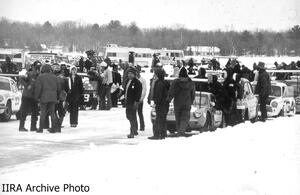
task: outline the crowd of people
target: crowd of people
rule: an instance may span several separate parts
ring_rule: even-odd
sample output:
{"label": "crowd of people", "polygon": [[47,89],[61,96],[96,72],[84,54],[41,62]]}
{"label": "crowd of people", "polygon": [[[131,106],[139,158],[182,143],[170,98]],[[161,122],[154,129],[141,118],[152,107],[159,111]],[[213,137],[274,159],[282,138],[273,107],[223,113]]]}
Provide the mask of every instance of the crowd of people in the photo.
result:
{"label": "crowd of people", "polygon": [[[30,131],[35,131],[42,134],[43,129],[48,129],[50,133],[61,132],[62,124],[67,111],[70,113],[70,127],[77,127],[78,123],[78,114],[83,102],[83,92],[84,90],[82,78],[77,72],[86,72],[90,82],[93,82],[98,97],[92,97],[92,104],[91,109],[96,110],[98,105],[98,110],[109,110],[113,107],[117,107],[120,100],[126,111],[126,117],[130,123],[130,132],[127,137],[132,138],[138,135],[138,130],[145,131],[145,125],[143,113],[143,103],[146,96],[147,90],[146,80],[141,76],[141,66],[134,66],[134,62],[116,64],[111,62],[109,58],[104,59],[101,63],[94,62],[90,59],[83,61],[82,57],[79,61],[79,67],[72,66],[68,69],[64,64],[47,64],[42,65],[39,61],[34,62],[25,75],[19,78],[19,82],[23,85],[22,100],[20,111],[20,118],[19,131],[28,131],[25,127],[26,116],[31,112],[31,120]],[[217,110],[221,110],[225,116],[225,123],[231,126],[235,125],[243,121],[243,115],[237,107],[237,102],[243,98],[243,88],[240,83],[241,78],[245,78],[251,81],[257,81],[257,85],[254,92],[258,94],[261,113],[260,121],[265,121],[267,117],[266,103],[271,91],[270,76],[266,72],[265,67],[265,63],[261,62],[253,65],[253,71],[240,64],[237,60],[230,60],[227,63],[224,69],[225,76],[222,83],[218,81],[218,76],[213,74],[206,74],[206,69],[200,68],[197,75],[192,77],[202,79],[208,79],[208,82],[193,82],[189,74],[190,64],[177,63],[174,67],[174,81],[170,83],[165,80],[166,74],[162,65],[158,62],[153,68],[153,77],[150,81],[150,86],[147,101],[151,106],[155,107],[156,113],[156,119],[153,125],[153,135],[148,139],[164,139],[167,135],[166,115],[168,114],[170,102],[174,99],[174,110],[176,121],[176,136],[186,136],[190,115],[190,110],[195,97],[195,91],[201,91],[210,92],[215,95],[216,99],[215,106]],[[2,72],[15,74],[15,68],[9,59],[7,59],[6,65],[1,67]],[[299,62],[290,65],[292,69],[299,69]],[[287,68],[287,66],[275,64],[278,69]],[[123,70],[123,76],[118,72],[120,68]],[[40,117],[38,129],[37,127],[38,115]],[[137,117],[139,117],[139,126],[138,121]],[[50,127],[49,117],[51,121]]]}

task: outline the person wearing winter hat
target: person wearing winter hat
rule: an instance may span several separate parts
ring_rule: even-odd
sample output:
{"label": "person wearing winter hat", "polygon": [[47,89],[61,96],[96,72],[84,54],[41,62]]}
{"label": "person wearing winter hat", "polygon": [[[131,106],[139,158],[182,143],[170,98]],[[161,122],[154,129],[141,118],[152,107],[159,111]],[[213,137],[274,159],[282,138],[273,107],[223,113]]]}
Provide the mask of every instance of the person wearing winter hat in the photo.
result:
{"label": "person wearing winter hat", "polygon": [[188,125],[190,117],[190,109],[195,97],[195,85],[192,81],[188,76],[187,71],[185,67],[182,67],[179,72],[179,78],[175,79],[172,83],[168,94],[167,101],[170,102],[174,97],[174,109],[175,113],[176,123],[177,136],[186,136],[186,132]]}
{"label": "person wearing winter hat", "polygon": [[136,114],[137,114],[138,105],[140,101],[142,92],[142,85],[138,79],[136,77],[136,70],[134,67],[130,67],[127,71],[128,77],[127,83],[125,85],[125,102],[126,112],[126,116],[130,123],[130,134],[126,137],[130,138],[134,138],[135,137],[133,136],[138,135],[137,129],[138,130],[137,118]]}
{"label": "person wearing winter hat", "polygon": [[73,127],[77,127],[78,123],[78,119],[79,107],[82,102],[83,86],[82,80],[80,76],[78,75],[77,74],[77,69],[75,66],[71,66],[70,69],[70,75],[68,79],[69,90],[66,99],[66,101],[68,105],[68,109],[70,113],[70,126]]}
{"label": "person wearing winter hat", "polygon": [[46,64],[42,66],[42,71],[41,69],[42,74],[37,77],[34,94],[35,95],[35,99],[40,102],[40,108],[41,112],[40,117],[40,124],[39,129],[35,132],[40,133],[44,132],[43,131],[47,113],[50,115],[51,119],[51,124],[52,126],[50,132],[54,134],[57,130],[57,123],[58,125],[57,119],[55,113],[55,104],[57,103],[60,91],[60,89],[58,81],[56,76],[52,73],[51,72],[51,66],[47,64]]}
{"label": "person wearing winter hat", "polygon": [[259,95],[259,99],[261,115],[261,121],[263,122],[266,120],[267,116],[267,111],[266,106],[268,98],[271,93],[271,83],[269,74],[266,72],[265,67],[265,63],[261,62],[259,62],[257,67],[259,72],[258,75],[257,85],[255,89],[255,94],[257,94]]}

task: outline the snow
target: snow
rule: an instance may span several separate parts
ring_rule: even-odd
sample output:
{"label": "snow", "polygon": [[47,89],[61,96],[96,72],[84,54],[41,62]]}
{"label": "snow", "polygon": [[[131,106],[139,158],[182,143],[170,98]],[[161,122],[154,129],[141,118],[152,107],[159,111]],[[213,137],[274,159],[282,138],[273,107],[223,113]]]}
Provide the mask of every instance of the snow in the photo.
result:
{"label": "snow", "polygon": [[[233,127],[219,128],[214,132],[195,133],[196,135],[186,138],[168,138],[164,140],[148,140],[147,137],[152,135],[150,116],[150,107],[144,102],[144,114],[146,129],[133,139],[127,139],[126,135],[129,133],[129,123],[126,118],[124,108],[114,108],[110,111],[79,111],[79,125],[76,129],[69,127],[69,116],[66,116],[61,134],[51,134],[47,132],[40,134],[29,132],[18,132],[18,121],[14,120],[7,123],[0,123],[0,180],[0,184],[7,183],[20,184],[25,188],[27,184],[36,185],[58,185],[63,189],[63,184],[81,185],[88,185],[90,190],[87,194],[101,195],[120,194],[142,194],[157,195],[195,194],[216,195],[220,194],[237,195],[283,195],[300,195],[300,114],[293,117],[281,117],[253,124],[248,121]],[[85,194],[64,192],[61,190],[58,194]],[[147,72],[144,76],[148,82],[151,75]],[[47,194],[42,192],[30,193],[19,193],[18,194]],[[28,117],[25,127],[29,128],[30,117]],[[0,187],[0,194],[17,194],[13,192],[7,193],[2,192]]]}
{"label": "snow", "polygon": [[[101,136],[114,136],[118,143],[103,145],[94,141],[89,141],[84,148],[77,150],[67,150],[59,152],[55,152],[48,157],[18,165],[0,169],[0,179],[6,183],[35,184],[62,185],[66,183],[89,185],[91,190],[88,194],[228,194],[299,194],[300,190],[299,184],[300,178],[300,114],[293,117],[283,117],[270,120],[264,123],[260,122],[254,123],[247,122],[233,127],[229,127],[212,132],[201,133],[188,138],[169,138],[158,141],[148,140],[147,136],[152,134],[150,126],[135,139],[130,140],[125,138],[128,126],[121,118],[125,118],[125,112],[120,112],[116,118],[121,119],[121,124],[111,127],[111,122],[96,121],[93,125],[86,120],[99,116],[99,111],[82,111],[81,116],[83,123],[75,130],[65,127],[63,134],[36,134],[32,133],[14,134],[20,139],[29,136],[33,139],[46,140],[59,143],[68,140],[73,140]],[[108,117],[114,114],[103,113]],[[127,128],[120,129],[123,125]],[[121,108],[112,112],[118,112]],[[107,131],[106,126],[110,126]]]}

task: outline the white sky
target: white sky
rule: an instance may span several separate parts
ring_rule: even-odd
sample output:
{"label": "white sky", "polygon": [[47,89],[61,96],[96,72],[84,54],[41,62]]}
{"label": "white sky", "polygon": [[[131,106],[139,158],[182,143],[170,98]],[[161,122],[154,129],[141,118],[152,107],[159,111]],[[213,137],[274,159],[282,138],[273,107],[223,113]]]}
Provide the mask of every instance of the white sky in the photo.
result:
{"label": "white sky", "polygon": [[251,30],[259,29],[278,30],[290,29],[293,25],[300,24],[300,0],[104,0],[7,0],[0,0],[0,15],[8,18],[14,20],[43,23],[48,20],[51,22],[57,22],[67,20],[80,21],[86,23],[92,23],[105,24],[112,20],[120,20],[123,25],[135,21],[139,27],[145,28],[150,27],[165,26],[169,27],[179,24],[191,29],[210,30],[217,29],[228,30],[232,29],[237,30],[242,30],[246,29]]}

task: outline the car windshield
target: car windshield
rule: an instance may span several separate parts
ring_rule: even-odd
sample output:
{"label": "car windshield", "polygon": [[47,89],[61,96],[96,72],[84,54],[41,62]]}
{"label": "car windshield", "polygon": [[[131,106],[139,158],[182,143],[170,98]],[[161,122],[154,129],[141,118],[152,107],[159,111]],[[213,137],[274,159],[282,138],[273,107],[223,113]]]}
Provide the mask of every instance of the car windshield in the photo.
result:
{"label": "car windshield", "polygon": [[200,94],[196,94],[195,99],[193,103],[195,105],[199,105],[200,103],[200,99],[201,99],[201,107],[203,106],[207,106],[208,104],[208,95],[206,94],[201,94],[201,98],[200,97]]}
{"label": "car windshield", "polygon": [[278,86],[271,86],[271,92],[270,96],[281,97],[281,88]]}
{"label": "car windshield", "polygon": [[6,79],[0,78],[0,89],[3,90],[8,90],[9,92],[10,88],[10,85],[8,80]]}

